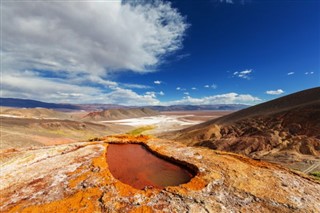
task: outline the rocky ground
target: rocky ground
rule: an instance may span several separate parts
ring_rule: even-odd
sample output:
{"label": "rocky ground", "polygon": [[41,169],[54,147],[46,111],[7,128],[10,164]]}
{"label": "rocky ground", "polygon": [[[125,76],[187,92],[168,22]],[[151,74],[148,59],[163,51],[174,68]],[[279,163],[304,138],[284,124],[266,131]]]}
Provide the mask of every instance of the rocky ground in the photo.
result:
{"label": "rocky ground", "polygon": [[[199,147],[190,147],[171,141],[145,137],[116,136],[103,138],[99,141],[68,144],[34,148],[2,150],[0,154],[1,169],[0,176],[2,183],[0,187],[0,194],[1,212],[156,212],[311,212],[316,212],[320,210],[320,183],[308,177],[273,164],[252,160],[241,155],[211,150]],[[182,185],[167,187],[163,189],[149,189],[139,190],[122,183],[113,177],[109,171],[106,159],[108,143],[143,143],[159,155],[175,160],[197,171],[197,175],[188,183]]]}
{"label": "rocky ground", "polygon": [[17,148],[36,146],[41,146],[59,144],[73,143],[79,141],[85,141],[95,137],[100,137],[111,134],[118,134],[130,131],[135,128],[129,126],[114,124],[103,124],[77,121],[73,120],[49,119],[21,118],[2,117],[0,115],[0,149]]}
{"label": "rocky ground", "polygon": [[[207,147],[211,149],[232,152],[247,155],[248,157],[279,163],[293,169],[303,171],[313,165],[318,165],[320,159],[320,88],[316,88],[287,96],[233,113],[229,115],[193,126],[182,130],[160,135],[164,138],[177,140],[187,145]],[[320,167],[314,167],[313,171],[319,171]]]}

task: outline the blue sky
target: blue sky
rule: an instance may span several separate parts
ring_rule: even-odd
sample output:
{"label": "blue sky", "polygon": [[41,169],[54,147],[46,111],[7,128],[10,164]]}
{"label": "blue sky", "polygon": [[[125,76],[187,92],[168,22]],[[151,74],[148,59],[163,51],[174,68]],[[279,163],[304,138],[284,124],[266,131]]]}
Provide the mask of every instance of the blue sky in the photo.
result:
{"label": "blue sky", "polygon": [[[188,0],[161,1],[151,4],[130,1],[126,2],[114,1],[48,4],[44,2],[14,3],[3,3],[1,10],[3,26],[1,33],[3,38],[2,91],[1,97],[9,97],[30,98],[44,101],[82,103],[112,103],[132,105],[185,104],[206,104],[229,103],[255,104],[308,88],[320,86],[320,1],[278,1],[248,0],[234,1],[202,0],[198,1]],[[13,19],[8,18],[14,13],[19,15]]]}

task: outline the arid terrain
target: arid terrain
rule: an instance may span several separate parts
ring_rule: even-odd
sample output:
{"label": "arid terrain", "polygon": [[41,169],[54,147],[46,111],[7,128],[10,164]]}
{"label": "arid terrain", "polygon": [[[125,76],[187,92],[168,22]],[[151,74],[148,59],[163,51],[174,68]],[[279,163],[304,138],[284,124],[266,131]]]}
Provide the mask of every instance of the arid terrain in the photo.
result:
{"label": "arid terrain", "polygon": [[42,108],[19,108],[1,107],[0,119],[1,119],[0,129],[1,139],[0,149],[50,145],[76,142],[79,141],[86,141],[93,138],[109,135],[120,134],[126,133],[138,128],[143,128],[147,126],[148,131],[140,132],[146,134],[155,134],[185,128],[222,115],[230,113],[230,111],[190,111],[168,112],[160,112],[143,108],[137,109],[114,109],[90,112],[76,110],[66,112]]}
{"label": "arid terrain", "polygon": [[[4,181],[0,188],[1,212],[184,212],[316,212],[320,207],[320,181],[308,173],[319,171],[320,127],[320,88],[315,88],[281,98],[239,111],[177,111],[159,112],[147,109],[114,109],[89,112],[81,110],[63,111],[39,108],[1,108],[1,143],[0,156],[1,170],[0,177]],[[145,168],[136,168],[134,173],[126,174],[133,169],[116,165],[119,161],[117,153],[108,154],[109,143],[116,144],[137,143],[142,144],[149,153],[142,152],[136,159],[144,159],[144,155],[152,155],[164,162],[162,170],[155,170],[160,174],[154,175],[154,160],[147,160]],[[181,170],[189,171],[188,180],[183,176],[183,184],[172,184],[180,178],[172,176]],[[127,150],[133,158],[141,152]]]}
{"label": "arid terrain", "polygon": [[71,120],[49,119],[16,118],[6,117],[1,117],[1,142],[0,149],[26,147],[35,146],[39,146],[69,143],[80,141],[85,141],[97,137],[101,137],[106,135],[123,133],[132,130],[134,127],[114,124],[105,124],[105,125],[89,122],[84,122]]}
{"label": "arid terrain", "polygon": [[154,116],[159,115],[159,112],[148,108],[139,108],[123,109],[119,108],[121,109],[112,109],[100,111],[91,112],[86,115],[82,118],[83,120],[94,121],[106,121],[123,119],[136,118],[150,116]]}
{"label": "arid terrain", "polygon": [[246,155],[252,158],[278,163],[294,169],[302,171],[306,170],[313,165],[312,171],[320,171],[320,165],[319,161],[320,157],[320,87],[307,90],[255,106],[197,125],[178,131],[169,133],[163,136],[163,137],[177,140],[190,146],[200,146],[207,147],[211,149],[233,152]]}
{"label": "arid terrain", "polygon": [[[154,139],[143,136],[138,137],[119,136],[103,138],[99,141],[68,144],[35,148],[13,149],[0,152],[1,171],[0,177],[3,181],[0,187],[1,212],[146,212],[268,212],[317,212],[320,208],[320,184],[309,177],[269,163],[256,161],[240,155],[207,149],[202,147],[189,147],[173,141]],[[159,156],[190,168],[195,172],[195,176],[187,183],[176,186],[168,186],[163,189],[148,187],[137,189],[114,178],[110,172],[107,160],[109,143],[142,143]]]}

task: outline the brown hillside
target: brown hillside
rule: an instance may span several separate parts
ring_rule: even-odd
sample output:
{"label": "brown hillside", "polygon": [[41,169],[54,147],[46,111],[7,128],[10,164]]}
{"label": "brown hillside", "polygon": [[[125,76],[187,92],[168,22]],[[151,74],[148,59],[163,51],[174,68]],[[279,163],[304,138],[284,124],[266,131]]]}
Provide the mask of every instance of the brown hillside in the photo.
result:
{"label": "brown hillside", "polygon": [[226,116],[197,125],[188,128],[165,136],[185,143],[189,145],[204,146],[212,149],[228,151],[244,154],[248,156],[260,159],[264,159],[275,162],[286,163],[294,161],[315,160],[320,156],[320,87],[318,87],[293,94],[236,112]]}
{"label": "brown hillside", "polygon": [[141,117],[152,116],[159,115],[159,112],[148,108],[132,108],[126,109],[128,108],[124,109],[112,109],[95,112],[92,112],[86,115],[83,119],[86,120],[100,121],[113,120],[125,119]]}
{"label": "brown hillside", "polygon": [[18,117],[31,118],[54,118],[67,119],[71,117],[68,113],[66,113],[50,109],[42,108],[17,108],[1,107],[1,111],[0,115],[10,115]]}
{"label": "brown hillside", "polygon": [[40,146],[57,144],[68,143],[79,141],[84,141],[95,137],[99,137],[111,134],[117,134],[126,132],[132,130],[132,127],[114,124],[99,124],[88,122],[84,122],[72,120],[50,119],[17,118],[5,117],[0,117],[1,121],[0,126],[0,137],[1,141],[0,145],[0,149],[15,148],[35,146]]}

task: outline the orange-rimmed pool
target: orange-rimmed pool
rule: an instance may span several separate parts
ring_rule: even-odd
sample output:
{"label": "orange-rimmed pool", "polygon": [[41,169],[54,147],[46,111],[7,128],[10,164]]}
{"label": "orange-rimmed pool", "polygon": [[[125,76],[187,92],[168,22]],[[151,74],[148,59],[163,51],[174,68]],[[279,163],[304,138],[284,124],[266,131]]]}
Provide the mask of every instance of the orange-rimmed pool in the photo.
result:
{"label": "orange-rimmed pool", "polygon": [[157,156],[151,152],[142,144],[109,144],[107,152],[107,161],[111,174],[120,181],[133,187],[139,189],[144,189],[145,187],[156,188],[163,188],[167,186],[175,186],[189,182],[194,175],[191,170],[172,162],[168,161]]}

